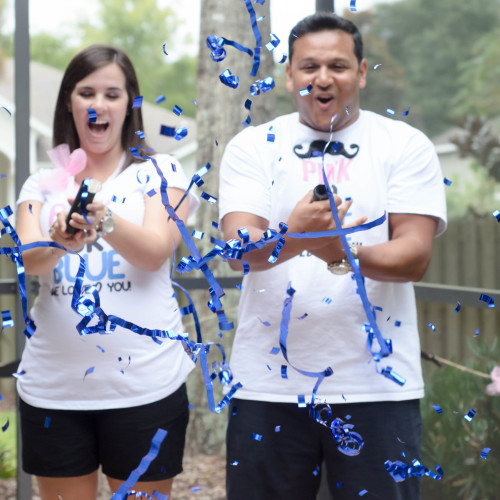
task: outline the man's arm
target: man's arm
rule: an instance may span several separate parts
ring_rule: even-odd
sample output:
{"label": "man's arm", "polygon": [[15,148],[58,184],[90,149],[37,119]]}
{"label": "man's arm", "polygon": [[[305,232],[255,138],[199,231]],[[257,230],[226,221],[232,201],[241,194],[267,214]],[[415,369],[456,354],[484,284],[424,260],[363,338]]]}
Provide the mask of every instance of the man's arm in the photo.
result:
{"label": "man's arm", "polygon": [[365,277],[380,281],[400,282],[419,281],[423,278],[431,259],[434,239],[438,223],[438,219],[432,216],[412,214],[394,213],[389,215],[390,241],[372,246],[358,246],[358,256],[361,274]]}

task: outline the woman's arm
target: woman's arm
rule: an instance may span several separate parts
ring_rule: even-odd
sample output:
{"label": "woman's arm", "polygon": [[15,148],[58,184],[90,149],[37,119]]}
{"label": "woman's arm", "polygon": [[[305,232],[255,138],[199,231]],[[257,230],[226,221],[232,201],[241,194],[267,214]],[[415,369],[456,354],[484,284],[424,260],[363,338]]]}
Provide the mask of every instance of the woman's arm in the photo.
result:
{"label": "woman's arm", "polygon": [[[145,195],[145,206],[144,221],[142,227],[113,214],[115,221],[115,229],[104,238],[114,249],[132,265],[142,270],[153,271],[160,269],[163,264],[172,254],[182,238],[175,221],[168,219],[168,214],[161,201],[161,197],[159,193],[151,197]],[[166,188],[170,204],[175,207],[182,197],[184,193],[183,189],[173,188]],[[187,197],[175,213],[185,222],[188,216],[188,200]],[[96,221],[103,217],[105,213],[98,210],[96,214]],[[88,208],[92,210],[95,207],[91,203]]]}

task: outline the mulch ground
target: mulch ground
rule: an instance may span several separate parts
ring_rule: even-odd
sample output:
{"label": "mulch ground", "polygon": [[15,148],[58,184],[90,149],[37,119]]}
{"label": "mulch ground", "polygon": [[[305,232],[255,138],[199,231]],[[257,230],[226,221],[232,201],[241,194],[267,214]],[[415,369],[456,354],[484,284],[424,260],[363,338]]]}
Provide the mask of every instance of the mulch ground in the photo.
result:
{"label": "mulch ground", "polygon": [[[171,500],[224,500],[226,496],[225,493],[225,461],[224,457],[201,455],[184,457],[184,472],[175,478],[171,498]],[[0,499],[5,500],[16,500],[16,479],[9,479],[5,480],[0,480]],[[100,478],[100,483],[98,500],[109,500],[111,497],[111,492],[105,479]],[[40,500],[35,483],[33,484],[33,500]]]}

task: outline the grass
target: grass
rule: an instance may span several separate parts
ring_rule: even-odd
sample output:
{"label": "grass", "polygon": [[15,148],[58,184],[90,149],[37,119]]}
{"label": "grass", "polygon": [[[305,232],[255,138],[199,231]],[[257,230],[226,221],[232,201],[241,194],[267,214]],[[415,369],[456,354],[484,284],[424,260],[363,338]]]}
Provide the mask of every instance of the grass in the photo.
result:
{"label": "grass", "polygon": [[16,420],[16,414],[15,410],[9,410],[7,411],[0,411],[0,478],[6,478],[15,477],[17,464],[16,462],[17,458]]}

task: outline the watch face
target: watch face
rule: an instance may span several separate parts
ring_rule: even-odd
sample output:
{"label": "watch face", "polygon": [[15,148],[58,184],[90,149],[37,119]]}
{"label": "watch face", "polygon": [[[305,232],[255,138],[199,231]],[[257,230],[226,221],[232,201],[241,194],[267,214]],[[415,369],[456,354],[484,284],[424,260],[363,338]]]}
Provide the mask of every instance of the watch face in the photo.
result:
{"label": "watch face", "polygon": [[339,263],[338,265],[334,266],[333,265],[330,269],[333,274],[339,275],[343,275],[348,273],[349,271],[349,266],[343,263]]}
{"label": "watch face", "polygon": [[114,229],[115,225],[115,222],[113,218],[109,216],[107,216],[102,219],[101,224],[101,231],[106,234],[107,234],[111,233]]}

